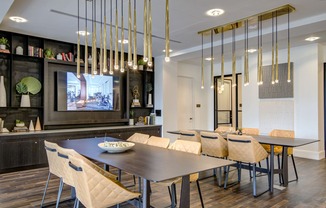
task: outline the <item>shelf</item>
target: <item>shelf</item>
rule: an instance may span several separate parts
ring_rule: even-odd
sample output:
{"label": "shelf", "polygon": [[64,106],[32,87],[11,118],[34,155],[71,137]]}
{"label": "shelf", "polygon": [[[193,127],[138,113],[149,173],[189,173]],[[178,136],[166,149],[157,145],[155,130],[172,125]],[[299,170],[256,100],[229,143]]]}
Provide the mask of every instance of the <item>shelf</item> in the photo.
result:
{"label": "shelf", "polygon": [[132,109],[153,109],[155,107],[129,107]]}
{"label": "shelf", "polygon": [[36,57],[32,56],[24,55],[13,54],[13,56],[14,60],[29,61],[34,62],[38,62],[43,61],[44,58],[40,57]]}

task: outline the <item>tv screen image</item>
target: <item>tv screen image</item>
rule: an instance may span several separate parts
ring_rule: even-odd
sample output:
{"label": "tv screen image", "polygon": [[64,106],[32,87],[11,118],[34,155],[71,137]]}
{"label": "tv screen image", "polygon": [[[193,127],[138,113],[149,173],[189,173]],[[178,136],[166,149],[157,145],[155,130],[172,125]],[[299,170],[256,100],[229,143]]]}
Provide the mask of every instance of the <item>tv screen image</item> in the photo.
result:
{"label": "tv screen image", "polygon": [[[105,75],[86,75],[82,74],[78,79],[76,73],[70,72],[62,72],[58,72],[58,86],[57,84],[58,92],[57,103],[58,111],[115,111],[119,110],[119,79],[113,76]],[[63,103],[63,99],[65,100]]]}

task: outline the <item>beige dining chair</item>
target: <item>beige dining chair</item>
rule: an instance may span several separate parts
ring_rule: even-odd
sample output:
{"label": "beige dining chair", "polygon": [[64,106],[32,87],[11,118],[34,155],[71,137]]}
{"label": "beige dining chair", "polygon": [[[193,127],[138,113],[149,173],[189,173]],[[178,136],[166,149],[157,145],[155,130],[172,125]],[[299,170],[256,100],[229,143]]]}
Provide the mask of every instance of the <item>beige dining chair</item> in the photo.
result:
{"label": "beige dining chair", "polygon": [[242,134],[247,135],[245,134],[254,135],[259,135],[259,129],[257,128],[242,128]]}
{"label": "beige dining chair", "polygon": [[168,148],[170,141],[170,139],[168,138],[164,138],[155,136],[151,136],[148,140],[147,145],[148,145],[164,148]]}
{"label": "beige dining chair", "polygon": [[220,125],[222,126],[217,126],[219,127],[215,129],[215,132],[225,133],[229,132],[230,133],[237,131],[235,129],[235,127],[230,126],[226,126]]}
{"label": "beige dining chair", "polygon": [[[201,151],[201,143],[192,141],[182,140],[177,140],[171,144],[168,148],[168,149],[173,150],[185,152],[200,155]],[[162,181],[155,184],[166,186],[168,187],[171,199],[171,207],[175,208],[177,204],[176,185],[176,184],[181,182],[183,178],[179,177],[173,179]],[[197,187],[202,207],[204,207],[204,205],[200,188],[199,180],[198,182],[199,174],[197,173],[190,175],[190,182],[196,182]]]}
{"label": "beige dining chair", "polygon": [[96,208],[100,208],[109,207],[129,200],[139,198],[141,193],[132,192],[127,189],[118,181],[106,176],[103,172],[96,168],[88,162],[81,158],[74,155],[69,155],[69,166],[71,167],[72,173],[73,178],[76,190],[76,196],[77,202],[75,203],[75,207],[78,208],[80,202],[86,207]]}
{"label": "beige dining chair", "polygon": [[56,143],[49,142],[45,140],[44,143],[45,149],[46,151],[49,168],[49,172],[44,191],[41,203],[41,207],[43,207],[47,189],[48,188],[48,184],[51,178],[51,175],[54,175],[60,178],[58,193],[56,204],[56,208],[59,207],[60,199],[62,190],[64,183],[64,179],[65,177],[65,181],[68,185],[72,185],[71,181],[67,180],[66,179],[66,173],[64,170],[65,163],[65,159],[62,158],[58,156],[58,152],[57,151],[59,147]]}
{"label": "beige dining chair", "polygon": [[149,135],[147,134],[137,133],[135,133],[127,139],[127,141],[132,142],[146,144],[149,138]]}
{"label": "beige dining chair", "polygon": [[198,132],[194,130],[180,130],[180,135],[179,139],[182,140],[192,141],[196,142],[200,142],[200,136]]}
{"label": "beige dining chair", "polygon": [[[248,163],[249,167],[249,171],[253,170],[253,196],[257,197],[256,182],[256,164],[262,160],[266,159],[267,165],[268,185],[270,180],[269,169],[268,154],[266,150],[261,146],[259,142],[255,140],[252,136],[237,135],[229,134],[227,139],[228,141],[228,150],[229,152],[228,159],[232,160],[237,162],[238,174],[238,182],[242,181],[241,180],[241,169],[242,163]],[[224,187],[225,189],[227,188],[229,169],[230,171],[230,166],[228,166],[226,176]],[[269,188],[268,186],[268,190],[262,193],[268,192]],[[263,193],[259,194],[260,195]]]}
{"label": "beige dining chair", "polygon": [[[295,135],[295,133],[293,130],[289,130],[273,129],[269,134],[269,136],[281,137],[290,138],[294,139]],[[289,147],[287,152],[288,156],[291,156],[292,161],[296,179],[294,180],[288,181],[290,182],[294,181],[298,181],[298,175],[294,158],[293,153],[293,148],[291,147]],[[274,146],[274,153],[278,160],[278,168],[281,169],[281,163],[280,158],[282,155],[283,150],[282,146]],[[279,179],[280,183],[283,183],[282,179],[282,175],[280,173],[279,177],[280,175]],[[270,148],[268,145],[267,151],[270,152]]]}

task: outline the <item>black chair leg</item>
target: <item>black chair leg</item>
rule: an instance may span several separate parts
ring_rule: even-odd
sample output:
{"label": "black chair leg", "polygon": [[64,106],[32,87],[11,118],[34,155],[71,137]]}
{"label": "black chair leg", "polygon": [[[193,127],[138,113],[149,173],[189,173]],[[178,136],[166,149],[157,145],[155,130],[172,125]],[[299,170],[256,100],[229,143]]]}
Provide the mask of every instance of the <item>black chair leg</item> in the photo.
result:
{"label": "black chair leg", "polygon": [[204,204],[201,192],[200,185],[198,180],[196,180],[196,182],[197,186],[200,199],[202,207],[203,208],[204,208]]}
{"label": "black chair leg", "polygon": [[295,173],[296,179],[297,182],[298,180],[298,176],[296,166],[294,159],[294,157],[295,156],[291,155],[293,165]]}
{"label": "black chair leg", "polygon": [[249,171],[250,181],[252,177],[251,167],[251,163],[249,163]]}

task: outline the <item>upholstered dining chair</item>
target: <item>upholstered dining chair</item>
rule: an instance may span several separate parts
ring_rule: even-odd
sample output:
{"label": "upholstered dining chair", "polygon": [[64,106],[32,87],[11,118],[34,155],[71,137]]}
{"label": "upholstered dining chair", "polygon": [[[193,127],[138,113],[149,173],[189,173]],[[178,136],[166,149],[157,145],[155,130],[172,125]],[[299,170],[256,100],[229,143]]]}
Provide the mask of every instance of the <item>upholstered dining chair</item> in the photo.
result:
{"label": "upholstered dining chair", "polygon": [[127,139],[127,141],[132,142],[146,144],[149,138],[149,135],[147,134],[137,133],[135,133]]}
{"label": "upholstered dining chair", "polygon": [[[177,140],[171,144],[168,148],[168,149],[173,150],[185,152],[200,155],[201,151],[201,143],[192,141],[182,140]],[[176,184],[181,182],[183,178],[180,177],[176,178],[156,183],[156,184],[160,185],[167,186],[169,190],[171,201],[171,206],[172,208],[176,207],[177,202],[176,188]],[[199,180],[198,182],[199,174],[197,173],[190,175],[190,182],[196,182],[197,187],[202,207],[204,207],[204,205],[200,188]]]}
{"label": "upholstered dining chair", "polygon": [[148,145],[164,148],[168,148],[168,147],[170,143],[170,139],[168,138],[164,138],[155,136],[151,136],[148,140],[147,145]]}
{"label": "upholstered dining chair", "polygon": [[259,129],[257,128],[242,128],[242,134],[246,135],[250,134],[248,135],[259,135]]}
{"label": "upholstered dining chair", "polygon": [[[269,136],[283,137],[288,138],[293,138],[293,140],[295,136],[295,132],[293,130],[289,130],[273,129],[269,134]],[[289,181],[298,181],[298,175],[294,158],[293,153],[293,148],[289,147],[287,152],[288,156],[291,156],[292,161],[296,179],[294,180]],[[279,170],[281,166],[280,157],[281,155],[282,157],[282,153],[283,149],[282,146],[274,146],[274,153],[278,160],[278,166]],[[281,173],[279,179],[281,184],[282,183],[282,176]],[[266,148],[269,153],[270,151],[270,146],[269,146]]]}
{"label": "upholstered dining chair", "polygon": [[219,127],[215,129],[215,132],[226,133],[227,132],[231,132],[229,133],[234,132],[235,132],[235,127],[229,126],[217,126]]}
{"label": "upholstered dining chair", "polygon": [[196,142],[200,142],[200,136],[198,132],[193,130],[180,130],[180,135],[179,139],[182,140],[192,141]]}
{"label": "upholstered dining chair", "polygon": [[69,179],[67,179],[67,173],[64,169],[65,163],[65,159],[58,156],[58,150],[59,146],[55,143],[49,142],[45,140],[44,143],[45,148],[47,156],[49,168],[49,172],[42,199],[41,203],[41,207],[43,207],[43,204],[45,199],[46,193],[51,176],[52,175],[54,175],[60,178],[58,193],[56,204],[56,208],[59,206],[62,189],[64,184],[64,180],[69,185],[73,185]]}
{"label": "upholstered dining chair", "polygon": [[78,208],[80,201],[85,207],[100,208],[109,207],[132,199],[139,198],[140,193],[136,193],[132,192],[127,189],[118,181],[107,176],[104,171],[100,171],[89,163],[91,162],[81,158],[83,156],[69,155],[69,165],[71,168],[76,191],[76,195],[77,201],[74,207]]}
{"label": "upholstered dining chair", "polygon": [[[237,135],[230,134],[227,136],[228,144],[228,153],[229,151],[228,159],[232,160],[237,162],[238,174],[238,183],[241,179],[241,169],[242,163],[249,163],[249,171],[253,170],[253,196],[257,197],[256,182],[256,164],[265,159],[267,163],[268,183],[270,187],[269,180],[269,172],[268,168],[269,166],[268,158],[268,154],[266,150],[251,136]],[[224,187],[226,189],[227,187],[228,177],[230,166],[228,166],[226,176]],[[270,189],[268,188],[267,192]],[[267,191],[263,192],[264,193]],[[260,195],[263,193],[259,194]]]}

